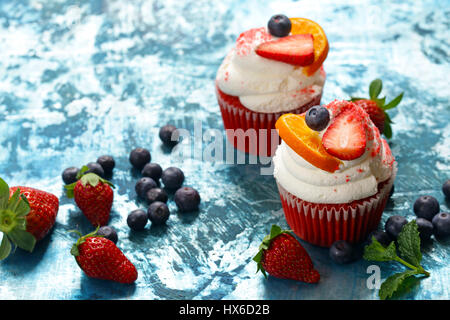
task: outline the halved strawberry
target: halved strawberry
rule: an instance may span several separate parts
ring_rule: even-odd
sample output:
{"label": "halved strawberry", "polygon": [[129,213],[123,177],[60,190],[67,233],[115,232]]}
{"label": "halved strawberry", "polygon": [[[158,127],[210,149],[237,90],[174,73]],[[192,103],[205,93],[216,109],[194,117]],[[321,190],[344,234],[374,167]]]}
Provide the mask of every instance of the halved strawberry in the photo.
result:
{"label": "halved strawberry", "polygon": [[310,34],[297,34],[288,36],[272,41],[262,43],[256,48],[255,52],[260,56],[270,59],[294,65],[304,66],[311,65],[314,61],[314,51],[313,36]]}
{"label": "halved strawberry", "polygon": [[353,160],[358,158],[364,154],[366,146],[366,132],[364,126],[364,119],[360,113],[358,113],[356,108],[349,108],[338,115],[327,129],[322,138],[322,143],[326,151],[330,154],[342,160]]}

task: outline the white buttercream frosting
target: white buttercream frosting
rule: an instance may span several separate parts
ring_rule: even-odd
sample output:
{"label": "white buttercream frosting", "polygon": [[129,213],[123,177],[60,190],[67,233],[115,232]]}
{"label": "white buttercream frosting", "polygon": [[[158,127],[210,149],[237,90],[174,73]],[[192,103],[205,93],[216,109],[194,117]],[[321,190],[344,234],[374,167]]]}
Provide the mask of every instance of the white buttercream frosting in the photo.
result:
{"label": "white buttercream frosting", "polygon": [[[374,138],[367,141],[367,150],[360,158],[350,161],[342,161],[339,170],[332,173],[319,169],[301,157],[283,141],[277,150],[273,159],[274,167],[274,177],[288,192],[305,201],[316,203],[327,203],[331,204],[346,203],[372,196],[378,192],[378,184],[390,178],[394,167],[394,159],[385,140],[380,137],[378,131],[370,120],[367,130],[372,131]],[[334,118],[331,114],[330,124]],[[326,129],[321,132],[322,136]]]}
{"label": "white buttercream frosting", "polygon": [[262,42],[279,39],[270,35],[265,28],[258,28],[255,36],[243,44],[243,39],[237,41],[237,46],[230,51],[223,61],[217,73],[216,80],[219,89],[226,94],[239,97],[240,101],[244,106],[252,111],[266,113],[283,112],[293,110],[307,103],[321,94],[326,76],[322,67],[311,76],[304,75],[302,67],[289,64],[261,57],[255,53],[255,48]]}

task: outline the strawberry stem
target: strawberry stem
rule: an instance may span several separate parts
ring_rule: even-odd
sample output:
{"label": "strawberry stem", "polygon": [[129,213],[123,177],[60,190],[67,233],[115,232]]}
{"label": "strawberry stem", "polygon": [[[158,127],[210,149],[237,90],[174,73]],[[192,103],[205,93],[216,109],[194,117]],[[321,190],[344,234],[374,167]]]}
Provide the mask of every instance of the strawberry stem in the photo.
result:
{"label": "strawberry stem", "polygon": [[18,247],[27,251],[32,252],[36,243],[36,238],[30,233],[26,231],[26,217],[31,209],[28,201],[24,195],[22,195],[20,190],[18,187],[10,198],[10,190],[8,185],[4,180],[0,178],[0,230],[3,234],[3,238],[0,244],[0,260],[2,260],[9,256],[11,249],[11,243]]}
{"label": "strawberry stem", "polygon": [[97,233],[100,227],[100,225],[98,225],[94,231],[83,236],[78,230],[70,230],[69,232],[73,233],[77,233],[79,236],[78,240],[73,245],[71,249],[71,254],[75,256],[75,257],[79,255],[79,251],[78,248],[87,238],[95,236],[102,237],[104,236],[100,235],[97,235]]}

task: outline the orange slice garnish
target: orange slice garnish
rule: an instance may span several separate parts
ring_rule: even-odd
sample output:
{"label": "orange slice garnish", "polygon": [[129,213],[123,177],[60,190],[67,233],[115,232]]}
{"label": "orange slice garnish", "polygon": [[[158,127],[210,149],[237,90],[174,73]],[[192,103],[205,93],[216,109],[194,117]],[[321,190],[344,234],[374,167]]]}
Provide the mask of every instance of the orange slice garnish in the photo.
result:
{"label": "orange slice garnish", "polygon": [[310,129],[306,124],[304,115],[290,114],[284,114],[276,122],[275,126],[278,131],[279,135],[286,144],[304,159],[313,165],[325,171],[332,173],[339,169],[341,161],[328,153],[323,146],[319,132]]}
{"label": "orange slice garnish", "polygon": [[303,18],[290,18],[291,24],[292,24],[291,33],[292,35],[299,34],[312,34],[314,39],[314,61],[311,65],[303,67],[303,71],[306,75],[310,76],[314,74],[322,65],[328,55],[329,47],[328,41],[324,31],[317,23],[311,20]]}

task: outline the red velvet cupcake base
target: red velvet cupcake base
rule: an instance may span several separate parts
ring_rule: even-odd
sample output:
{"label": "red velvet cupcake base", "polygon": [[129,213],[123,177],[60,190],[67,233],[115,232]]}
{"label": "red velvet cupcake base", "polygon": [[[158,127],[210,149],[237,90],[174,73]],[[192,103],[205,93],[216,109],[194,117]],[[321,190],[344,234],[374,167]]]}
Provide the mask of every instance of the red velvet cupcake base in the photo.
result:
{"label": "red velvet cupcake base", "polygon": [[338,240],[345,240],[351,243],[356,243],[365,240],[369,233],[377,228],[390,193],[395,177],[395,169],[392,177],[387,181],[379,184],[378,189],[378,193],[370,197],[352,202],[347,204],[322,204],[307,202],[293,195],[287,191],[278,183],[278,187],[286,220],[292,230],[302,239],[312,244],[324,247],[330,247],[332,243]]}
{"label": "red velvet cupcake base", "polygon": [[275,113],[262,113],[251,111],[242,105],[238,97],[225,94],[216,86],[216,93],[228,139],[233,145],[238,150],[255,155],[264,156],[272,156],[280,142],[280,139],[276,131],[272,133],[272,129],[275,129],[275,123],[280,116],[285,113],[291,113],[300,114],[305,112],[313,106],[320,104],[321,94],[309,102],[293,110]]}

